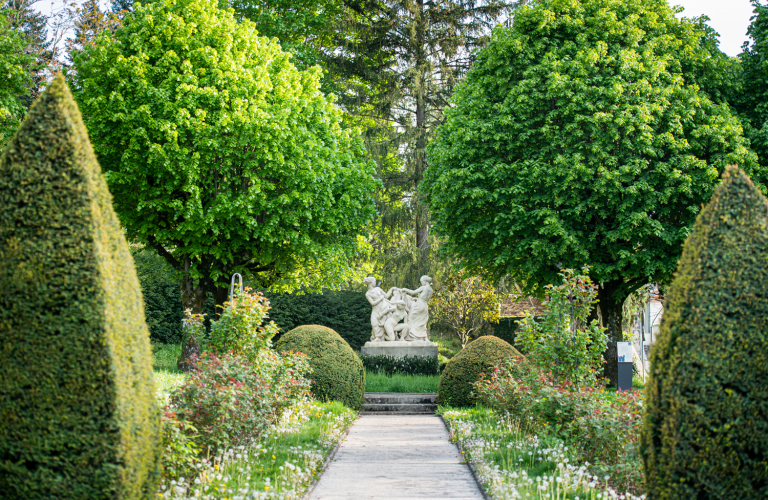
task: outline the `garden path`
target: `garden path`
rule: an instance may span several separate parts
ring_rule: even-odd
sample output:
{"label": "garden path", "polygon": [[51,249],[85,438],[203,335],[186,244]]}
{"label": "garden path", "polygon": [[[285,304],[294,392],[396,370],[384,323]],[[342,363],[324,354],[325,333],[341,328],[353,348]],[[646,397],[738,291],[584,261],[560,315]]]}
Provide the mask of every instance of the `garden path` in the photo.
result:
{"label": "garden path", "polygon": [[447,430],[439,417],[428,415],[363,415],[354,423],[346,439],[342,444],[310,496],[310,500],[404,499],[453,499],[482,500],[483,496],[467,465],[462,463],[456,446],[450,443]]}

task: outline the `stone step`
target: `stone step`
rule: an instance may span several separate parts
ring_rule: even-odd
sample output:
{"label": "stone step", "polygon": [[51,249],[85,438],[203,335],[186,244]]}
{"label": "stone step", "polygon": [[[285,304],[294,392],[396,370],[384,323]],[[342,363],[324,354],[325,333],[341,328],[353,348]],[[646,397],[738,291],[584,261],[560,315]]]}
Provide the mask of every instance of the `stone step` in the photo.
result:
{"label": "stone step", "polygon": [[361,409],[361,415],[385,415],[389,414],[398,415],[433,415],[437,407],[436,401],[437,395],[433,393],[365,393],[365,403]]}
{"label": "stone step", "polygon": [[367,392],[365,395],[365,403],[370,404],[436,404],[437,394],[433,393],[379,393]]}
{"label": "stone step", "polygon": [[437,404],[366,404],[362,405],[361,412],[362,415],[384,415],[388,414],[407,415],[433,415],[437,407]]}

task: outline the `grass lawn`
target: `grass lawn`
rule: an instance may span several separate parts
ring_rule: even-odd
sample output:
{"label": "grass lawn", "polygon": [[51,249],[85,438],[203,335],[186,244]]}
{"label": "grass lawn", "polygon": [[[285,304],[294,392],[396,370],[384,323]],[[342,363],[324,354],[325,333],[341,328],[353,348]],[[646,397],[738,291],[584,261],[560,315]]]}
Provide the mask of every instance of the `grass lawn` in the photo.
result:
{"label": "grass lawn", "polygon": [[169,395],[172,390],[181,385],[186,378],[186,374],[177,369],[177,361],[181,353],[181,345],[156,343],[152,343],[153,357],[153,365],[155,382],[157,393],[165,398]]}
{"label": "grass lawn", "polygon": [[365,392],[372,392],[411,393],[436,393],[439,382],[439,375],[407,375],[397,374],[389,376],[382,373],[376,373],[366,372],[366,383]]}

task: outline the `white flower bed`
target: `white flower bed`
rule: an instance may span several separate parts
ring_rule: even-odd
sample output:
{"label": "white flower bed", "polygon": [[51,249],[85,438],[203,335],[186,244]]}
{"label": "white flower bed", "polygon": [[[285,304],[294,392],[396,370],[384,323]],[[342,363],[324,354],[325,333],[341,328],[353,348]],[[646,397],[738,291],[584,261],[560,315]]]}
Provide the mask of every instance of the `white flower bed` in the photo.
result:
{"label": "white flower bed", "polygon": [[[503,419],[494,423],[493,429],[484,429],[499,438],[483,438],[467,412],[451,410],[442,414],[450,427],[452,439],[460,443],[465,459],[472,464],[479,479],[488,496],[495,500],[525,499],[544,500],[557,500],[571,498],[578,500],[606,500],[610,499],[641,500],[646,496],[637,497],[630,494],[620,494],[603,484],[609,477],[599,478],[589,473],[588,464],[580,466],[573,465],[575,458],[572,451],[561,443],[544,446],[537,436],[525,436],[508,421]],[[549,469],[548,473],[536,474],[536,469]]]}

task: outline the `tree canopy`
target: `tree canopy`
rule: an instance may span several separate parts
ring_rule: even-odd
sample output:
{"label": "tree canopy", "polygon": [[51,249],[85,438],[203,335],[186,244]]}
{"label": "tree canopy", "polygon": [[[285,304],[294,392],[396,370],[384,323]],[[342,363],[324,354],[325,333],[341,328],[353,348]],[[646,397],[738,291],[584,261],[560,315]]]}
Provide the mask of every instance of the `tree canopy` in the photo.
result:
{"label": "tree canopy", "polygon": [[768,99],[768,66],[765,62],[768,51],[768,7],[761,5],[757,0],[753,0],[754,12],[751,23],[748,29],[749,41],[744,44],[743,51],[740,56],[743,82],[739,98],[735,104],[745,119],[745,128],[750,139],[752,146],[759,156],[762,162],[768,164]]}
{"label": "tree canopy", "polygon": [[373,216],[374,166],[366,159],[362,141],[341,125],[341,110],[319,92],[319,68],[299,72],[274,40],[257,36],[253,22],[236,20],[231,11],[219,9],[215,0],[164,0],[143,5],[136,3],[113,34],[106,30],[74,57],[76,95],[115,201],[115,206],[130,239],[152,246],[176,269],[184,272],[184,305],[199,311],[206,292],[214,292],[217,304],[225,301],[229,288],[229,276],[236,271],[251,277],[256,286],[270,286],[290,278],[301,283],[315,279],[330,285],[344,276],[346,256],[357,248],[357,238]]}
{"label": "tree canopy", "polygon": [[[558,269],[590,264],[593,279],[601,284],[598,293],[602,315],[611,341],[621,340],[621,305],[628,294],[647,282],[669,283],[681,253],[681,247],[703,202],[710,197],[726,164],[738,163],[759,182],[764,182],[767,169],[760,167],[728,105],[716,97],[723,87],[706,58],[723,59],[709,31],[697,20],[678,19],[665,0],[545,0],[517,10],[510,28],[496,28],[490,45],[478,54],[476,64],[458,89],[444,124],[428,149],[429,166],[424,186],[437,233],[447,239],[446,249],[472,270],[482,270],[497,278],[508,274],[528,292],[541,293],[542,286],[556,282]],[[610,344],[606,357],[610,371],[615,369],[615,344]]]}
{"label": "tree canopy", "polygon": [[2,151],[6,143],[16,130],[25,112],[25,107],[19,97],[27,93],[32,81],[27,70],[27,66],[33,63],[34,55],[25,53],[24,49],[27,44],[23,36],[12,28],[9,20],[4,11],[0,10],[0,75],[4,75],[0,80],[0,151]]}

